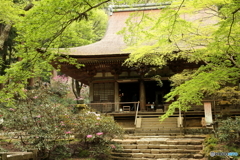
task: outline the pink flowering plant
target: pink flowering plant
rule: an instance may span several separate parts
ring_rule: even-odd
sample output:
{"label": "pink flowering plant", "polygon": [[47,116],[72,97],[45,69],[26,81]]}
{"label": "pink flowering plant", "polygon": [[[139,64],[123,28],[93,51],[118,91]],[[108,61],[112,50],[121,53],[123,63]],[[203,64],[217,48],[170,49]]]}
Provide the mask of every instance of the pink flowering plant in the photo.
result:
{"label": "pink flowering plant", "polygon": [[115,149],[119,149],[118,145],[113,143],[112,140],[113,138],[120,137],[123,135],[123,129],[116,123],[112,117],[98,114],[89,110],[90,109],[85,109],[80,112],[80,113],[75,115],[77,120],[76,122],[77,124],[75,128],[75,133],[76,139],[77,137],[79,141],[79,145],[82,146],[80,150],[84,150],[88,151],[91,156],[96,157],[101,159],[105,159],[109,155],[111,151]]}
{"label": "pink flowering plant", "polygon": [[[68,105],[68,101],[56,92],[59,89],[55,89],[51,86],[42,86],[42,87],[31,90],[26,91],[26,98],[21,98],[15,99],[16,106],[9,108],[5,106],[4,115],[4,120],[3,124],[4,128],[4,132],[12,139],[17,139],[17,147],[23,150],[32,149],[34,148],[39,150],[40,159],[47,158],[51,156],[56,147],[68,144],[67,141],[72,133],[73,126],[66,122],[66,118],[71,116],[72,112],[66,106]],[[16,134],[13,136],[8,134],[8,132],[13,132]]]}
{"label": "pink flowering plant", "polygon": [[[69,100],[64,97],[63,94],[59,94],[59,89],[55,88],[62,86],[54,85],[52,86],[43,86],[30,90],[25,91],[27,97],[21,98],[15,98],[16,106],[8,107],[4,107],[5,109],[3,114],[4,120],[3,124],[6,135],[13,139],[17,139],[16,144],[20,149],[25,150],[34,148],[39,150],[39,159],[47,159],[51,157],[55,157],[52,159],[57,159],[58,154],[67,153],[63,155],[70,156],[80,150],[83,150],[89,153],[88,155],[100,159],[106,159],[105,157],[110,154],[111,150],[119,148],[111,140],[116,137],[120,137],[123,133],[123,130],[119,125],[115,123],[112,117],[100,115],[92,111],[87,107],[79,112],[75,114],[72,109],[75,108],[71,104]],[[75,149],[70,147],[74,144],[69,145],[69,141],[73,136],[75,137],[74,143]],[[8,134],[6,134],[13,131],[15,135]],[[63,157],[58,159],[64,159]]]}
{"label": "pink flowering plant", "polygon": [[52,82],[52,86],[54,87],[51,87],[52,91],[56,93],[54,94],[57,94],[62,97],[67,95],[71,90],[69,82],[69,78],[67,76],[63,75],[58,75],[54,77],[53,76]]}

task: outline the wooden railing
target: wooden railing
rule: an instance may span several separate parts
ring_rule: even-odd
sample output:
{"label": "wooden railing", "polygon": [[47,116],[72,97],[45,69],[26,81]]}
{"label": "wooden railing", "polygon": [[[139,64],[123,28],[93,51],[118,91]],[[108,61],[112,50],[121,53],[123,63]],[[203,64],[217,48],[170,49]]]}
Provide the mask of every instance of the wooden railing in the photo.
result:
{"label": "wooden railing", "polygon": [[137,104],[140,102],[98,102],[96,103],[92,103],[86,104],[90,107],[96,110],[97,111],[102,112],[100,113],[116,112],[120,111],[121,106],[126,105],[133,105],[134,107],[134,111],[138,110],[137,109]]}
{"label": "wooden railing", "polygon": [[138,100],[136,111],[136,112],[134,123],[135,127],[137,123],[138,112],[139,110],[139,106],[140,102]]}
{"label": "wooden railing", "polygon": [[92,103],[86,104],[93,109],[102,113],[113,112],[114,110],[114,103],[107,102],[105,103]]}

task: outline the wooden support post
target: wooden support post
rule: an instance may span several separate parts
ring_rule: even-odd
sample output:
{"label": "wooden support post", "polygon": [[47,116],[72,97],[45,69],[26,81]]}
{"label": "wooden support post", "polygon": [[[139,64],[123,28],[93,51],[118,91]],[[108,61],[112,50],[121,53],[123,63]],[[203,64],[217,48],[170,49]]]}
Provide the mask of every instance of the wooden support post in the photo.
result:
{"label": "wooden support post", "polygon": [[139,100],[140,98],[140,110],[142,111],[146,110],[145,106],[146,104],[146,100],[145,89],[144,80],[142,79],[140,79],[140,95]]}
{"label": "wooden support post", "polygon": [[115,107],[115,111],[119,111],[119,85],[117,81],[115,81],[114,86],[114,99],[115,105],[114,103]]}

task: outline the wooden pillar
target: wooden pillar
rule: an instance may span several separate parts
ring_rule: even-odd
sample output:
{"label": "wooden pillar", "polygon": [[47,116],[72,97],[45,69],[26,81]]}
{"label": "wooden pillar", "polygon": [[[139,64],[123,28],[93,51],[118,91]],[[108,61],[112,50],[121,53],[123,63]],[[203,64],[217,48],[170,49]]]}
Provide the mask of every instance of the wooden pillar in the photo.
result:
{"label": "wooden pillar", "polygon": [[142,111],[146,110],[145,106],[146,104],[146,100],[145,89],[144,80],[142,79],[140,79],[140,95],[139,100],[140,98],[140,110]]}
{"label": "wooden pillar", "polygon": [[118,65],[114,65],[110,66],[112,67],[111,73],[114,77],[115,82],[114,83],[114,100],[115,104],[114,105],[114,109],[115,111],[119,111],[119,85],[117,81],[118,80],[118,76],[120,75],[122,71],[121,70],[121,64],[116,64]]}
{"label": "wooden pillar", "polygon": [[117,81],[115,81],[114,86],[114,97],[115,107],[115,111],[119,111],[119,85]]}

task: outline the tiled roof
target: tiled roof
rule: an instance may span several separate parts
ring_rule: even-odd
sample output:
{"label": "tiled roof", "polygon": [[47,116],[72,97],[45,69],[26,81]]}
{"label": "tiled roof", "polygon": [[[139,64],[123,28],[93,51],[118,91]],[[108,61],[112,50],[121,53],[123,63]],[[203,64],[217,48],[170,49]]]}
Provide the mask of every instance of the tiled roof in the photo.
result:
{"label": "tiled roof", "polygon": [[98,55],[115,54],[119,54],[123,53],[122,49],[126,48],[126,44],[124,42],[123,37],[122,35],[118,35],[117,32],[121,30],[124,26],[125,28],[125,22],[126,20],[129,16],[130,12],[117,12],[113,14],[113,15],[109,17],[108,26],[107,30],[103,39],[95,43],[83,46],[78,47],[70,48],[70,55]]}
{"label": "tiled roof", "polygon": [[[118,10],[112,14],[109,18],[107,30],[103,39],[95,43],[83,46],[70,48],[68,49],[70,50],[68,54],[74,56],[96,56],[109,55],[113,55],[130,54],[123,51],[127,46],[125,44],[123,36],[118,34],[116,34],[126,26],[126,24],[125,23],[130,14],[137,10],[130,11],[122,10],[120,11]],[[194,21],[202,17],[207,17],[202,24],[202,25],[215,24],[217,23],[216,19],[210,18],[209,17],[210,13],[206,13],[212,10],[203,10],[193,15],[184,14],[180,16],[188,21]],[[149,8],[153,6],[151,6],[144,10],[140,10],[143,12],[158,12],[161,7],[157,8]],[[185,49],[189,49],[189,46],[183,45],[182,48]],[[195,49],[199,48],[203,48],[200,46],[194,46]],[[167,5],[169,4],[164,4]]]}
{"label": "tiled roof", "polygon": [[[129,16],[133,11],[126,11],[124,12],[115,12],[110,16],[109,17],[107,30],[103,39],[95,43],[83,46],[71,48],[70,49],[69,55],[73,55],[78,56],[83,55],[81,56],[92,55],[109,55],[109,54],[113,55],[120,54],[127,54],[122,50],[126,48],[126,44],[125,44],[123,36],[118,34],[116,34],[126,26],[125,22]],[[147,11],[141,11],[144,12],[151,12],[155,10],[149,10]]]}

